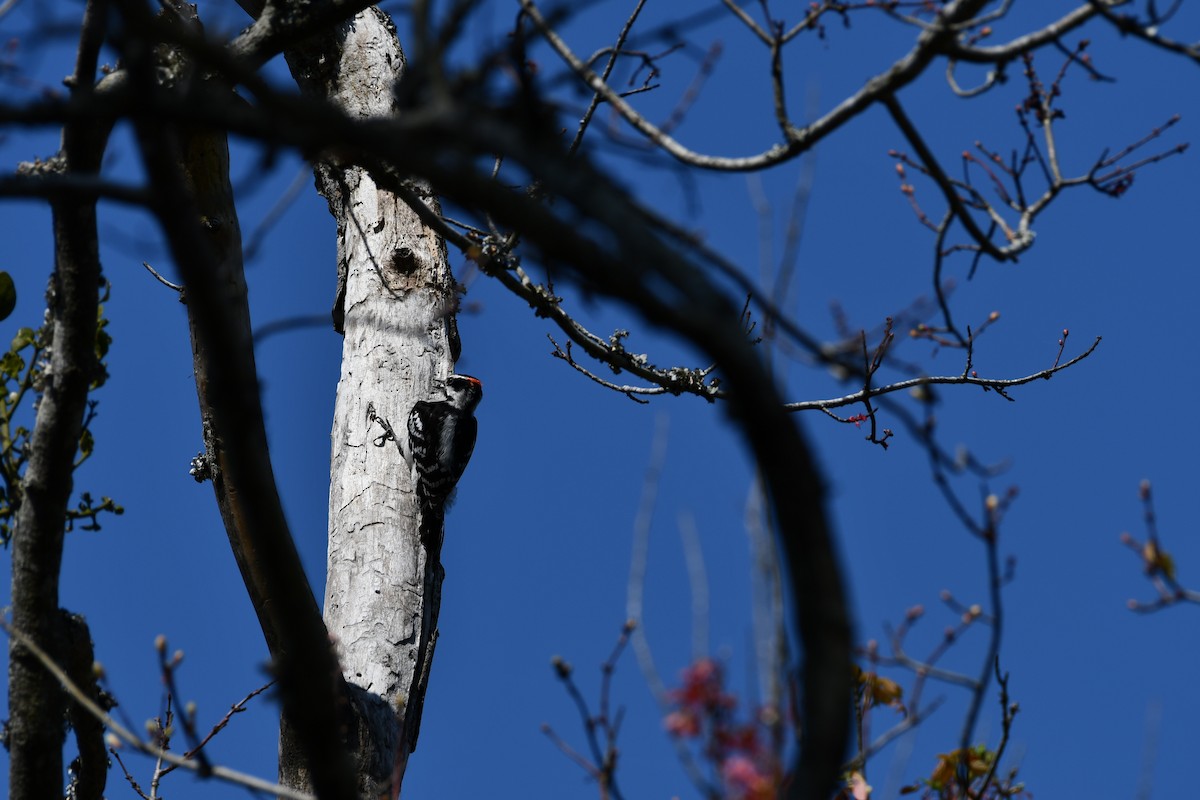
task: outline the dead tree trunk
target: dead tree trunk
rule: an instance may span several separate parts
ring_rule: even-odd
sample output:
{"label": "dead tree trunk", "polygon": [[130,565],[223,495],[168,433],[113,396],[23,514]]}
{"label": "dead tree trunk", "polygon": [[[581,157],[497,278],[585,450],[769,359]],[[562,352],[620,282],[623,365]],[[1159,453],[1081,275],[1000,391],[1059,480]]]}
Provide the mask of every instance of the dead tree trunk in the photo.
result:
{"label": "dead tree trunk", "polygon": [[[395,194],[379,187],[365,169],[325,161],[316,166],[317,183],[337,223],[339,279],[333,320],[345,337],[332,434],[328,561],[324,614],[329,633],[336,640],[345,678],[355,691],[362,727],[351,739],[360,765],[360,789],[367,798],[398,793],[409,754],[415,746],[436,631],[443,571],[437,557],[421,545],[411,469],[405,460],[407,416],[415,401],[428,398],[451,371],[457,348],[453,317],[456,293],[442,238],[427,228]],[[385,117],[394,114],[395,85],[403,73],[405,60],[390,20],[374,7],[289,56],[289,65],[304,91],[332,100],[352,116]],[[432,209],[438,204],[423,187],[414,186]]]}

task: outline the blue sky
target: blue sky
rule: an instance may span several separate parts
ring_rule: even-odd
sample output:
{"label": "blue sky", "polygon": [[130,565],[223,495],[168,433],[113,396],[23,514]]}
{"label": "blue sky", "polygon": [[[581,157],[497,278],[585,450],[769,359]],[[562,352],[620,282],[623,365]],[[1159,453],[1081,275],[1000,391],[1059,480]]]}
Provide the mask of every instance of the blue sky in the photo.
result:
{"label": "blue sky", "polygon": [[[1050,365],[1062,328],[1069,328],[1068,356],[1105,337],[1092,358],[1053,379],[1013,390],[1014,403],[969,387],[946,387],[937,413],[943,440],[1010,467],[989,489],[1021,491],[1002,528],[1001,551],[1017,559],[1016,580],[1005,589],[1007,624],[1001,659],[1020,709],[1008,757],[1040,797],[1133,797],[1144,779],[1147,749],[1154,797],[1187,796],[1200,700],[1187,687],[1198,656],[1192,607],[1139,617],[1124,607],[1128,597],[1151,598],[1137,558],[1117,543],[1122,530],[1142,535],[1137,485],[1144,476],[1154,481],[1161,531],[1186,584],[1200,563],[1190,510],[1200,437],[1187,409],[1196,390],[1191,339],[1198,285],[1195,231],[1200,168],[1192,152],[1144,170],[1120,201],[1083,188],[1067,193],[1038,221],[1036,245],[1016,264],[983,264],[968,283],[965,260],[950,261],[958,318],[980,321],[995,309],[1002,317],[980,341],[974,362],[981,376],[1016,377]],[[550,356],[549,326],[484,277],[471,280],[459,368],[484,380],[479,445],[448,520],[441,632],[420,741],[405,784],[410,796],[593,796],[581,772],[541,736],[543,721],[582,748],[582,727],[549,666],[556,653],[575,664],[584,691],[596,698],[599,670],[623,622],[633,523],[656,428],[666,419],[669,438],[650,551],[646,628],[664,676],[671,680],[693,655],[688,586],[678,531],[681,513],[696,519],[710,582],[710,653],[727,662],[738,692],[750,682],[750,574],[743,514],[750,483],[749,462],[719,408],[685,396],[638,406],[587,381]],[[209,723],[263,681],[264,648],[207,487],[194,484],[186,470],[201,443],[183,307],[139,266],[144,259],[170,276],[173,269],[147,215],[104,205],[100,219],[114,343],[95,427],[97,453],[77,476],[77,488],[115,497],[127,513],[68,539],[62,603],[87,616],[122,711],[136,725],[158,713],[162,692],[152,640],[161,633],[186,653],[179,686]],[[984,552],[955,521],[932,484],[923,452],[901,432],[886,452],[862,440],[862,432],[815,414],[802,419],[826,472],[860,640],[878,637],[914,603],[927,607],[912,649],[930,648],[954,617],[937,602],[943,588],[966,602],[985,602]],[[899,190],[888,148],[907,149],[885,112],[874,108],[815,150],[813,189],[790,310],[815,334],[834,335],[829,303],[836,299],[853,325],[871,328],[930,290],[932,236],[918,225]],[[322,589],[330,427],[341,340],[330,330],[314,329],[269,338],[257,349],[272,455],[292,530],[319,597]],[[1092,27],[1090,54],[1115,84],[1068,75],[1057,138],[1067,172],[1084,172],[1105,148],[1119,149],[1177,113],[1184,117],[1163,146],[1196,141],[1200,73],[1192,63]],[[267,235],[248,272],[255,325],[329,310],[334,286],[334,228],[323,201],[307,188]],[[720,41],[724,55],[677,137],[693,148],[733,156],[761,151],[775,141],[766,86],[766,54],[740,27],[728,22],[693,34],[701,49]],[[745,176],[649,170],[605,146],[602,159],[644,202],[702,232],[710,245],[756,272],[762,246]],[[831,23],[824,40],[801,40],[788,62],[793,108],[827,108],[906,50],[912,33],[860,14],[849,31]],[[1012,110],[1025,94],[1017,68],[999,91],[965,102],[950,95],[938,66],[900,97],[948,168],[977,140],[1004,152],[1022,143]],[[626,707],[620,777],[628,797],[690,796],[635,660],[626,654],[614,682],[614,699]],[[48,211],[36,204],[5,204],[0,266],[16,278],[21,300],[0,336],[41,318],[40,298],[51,264]],[[868,778],[882,798],[933,767],[935,755],[955,747],[965,697],[957,689],[932,687],[947,703],[913,735],[872,762]],[[269,777],[275,772],[275,707],[260,699],[211,744],[213,761]],[[247,238],[306,167],[285,153],[264,174],[252,148],[236,142],[234,174]],[[70,42],[27,37],[31,3],[0,21],[0,36],[24,36],[17,57],[35,84],[51,87],[70,70]],[[601,332],[632,327],[631,349],[648,351],[659,364],[695,358],[612,305],[573,297],[580,315]],[[587,53],[611,40],[627,12],[623,5],[600,2],[565,29],[576,52]],[[662,88],[637,100],[655,119],[667,114],[696,72],[693,60],[666,60]],[[58,133],[14,131],[0,141],[4,165],[54,153]],[[827,374],[792,364],[787,371],[790,398],[811,399],[851,392]],[[800,161],[762,177],[773,212],[775,253]],[[960,354],[902,340],[899,354],[940,375],[962,371]],[[162,790],[176,799],[241,793],[175,773]],[[985,644],[977,631],[957,646],[948,663],[975,674]],[[138,159],[125,130],[114,141],[108,172],[128,176]],[[210,31],[244,25],[236,9],[201,3]],[[1056,17],[1073,4],[1049,1],[997,34]],[[480,22],[502,30],[515,12],[494,2]],[[999,727],[990,697],[979,736],[994,745]],[[935,188],[916,180],[918,199],[940,213]],[[543,47],[533,53],[549,81],[559,68]],[[136,779],[148,784],[151,762],[129,755]],[[959,495],[977,506],[980,485],[962,480]],[[1179,21],[1179,38],[1195,37],[1197,13]],[[1051,77],[1062,58],[1046,52],[1037,65]],[[132,796],[114,772],[107,796]],[[488,32],[471,30],[468,43],[492,41]]]}

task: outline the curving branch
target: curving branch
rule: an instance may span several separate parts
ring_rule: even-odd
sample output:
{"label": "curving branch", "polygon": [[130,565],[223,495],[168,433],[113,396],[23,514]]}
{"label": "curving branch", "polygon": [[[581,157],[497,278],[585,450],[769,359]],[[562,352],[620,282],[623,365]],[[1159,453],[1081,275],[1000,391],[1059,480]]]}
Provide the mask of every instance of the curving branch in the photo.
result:
{"label": "curving branch", "polygon": [[[801,730],[813,733],[804,738],[791,784],[793,797],[824,798],[833,786],[844,750],[849,721],[843,700],[850,687],[850,625],[837,555],[824,511],[824,489],[806,442],[783,408],[776,386],[744,335],[737,309],[705,274],[647,224],[648,215],[588,164],[565,158],[551,141],[537,139],[475,109],[469,132],[451,116],[439,140],[445,145],[449,131],[457,131],[460,151],[431,162],[418,162],[410,155],[395,166],[421,172],[445,194],[466,205],[480,208],[521,232],[546,262],[594,290],[626,303],[655,325],[666,326],[705,351],[718,365],[730,387],[729,407],[762,471],[775,511],[779,537],[791,577],[805,659],[802,680],[805,702]],[[500,185],[475,170],[474,153],[499,151],[531,172],[560,202],[553,208]]]}
{"label": "curving branch", "polygon": [[946,55],[954,62],[1003,65],[1029,52],[1059,41],[1068,33],[1079,28],[1105,9],[1126,4],[1130,0],[1091,0],[1088,4],[1080,6],[1039,29],[1017,37],[1003,44],[983,47],[955,41],[948,45]]}
{"label": "curving branch", "polygon": [[[264,425],[242,272],[240,231],[228,181],[228,148],[225,135],[207,126],[174,125],[139,116],[135,121],[138,142],[154,201],[153,208],[184,282],[193,335],[197,382],[216,491],[233,550],[271,653],[285,711],[306,753],[316,794],[323,798],[350,798],[356,795],[356,777],[338,737],[351,708],[347,690],[289,530],[274,481]],[[130,83],[143,98],[160,98],[189,89],[213,104],[228,102],[232,91],[218,80],[200,85],[186,58],[175,62],[173,71],[158,63],[149,39],[127,36],[121,41]],[[117,3],[128,32],[144,32],[151,23],[144,8],[134,0]],[[194,26],[193,11],[179,6],[174,9],[181,23]]]}

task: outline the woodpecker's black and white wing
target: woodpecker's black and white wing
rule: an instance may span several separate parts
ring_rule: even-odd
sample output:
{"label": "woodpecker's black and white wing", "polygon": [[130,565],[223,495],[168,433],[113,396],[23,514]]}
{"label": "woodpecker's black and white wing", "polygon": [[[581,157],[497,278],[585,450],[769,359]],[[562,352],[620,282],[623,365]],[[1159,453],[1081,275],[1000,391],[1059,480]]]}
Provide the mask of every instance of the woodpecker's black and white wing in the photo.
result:
{"label": "woodpecker's black and white wing", "polygon": [[476,441],[478,424],[476,418],[472,415],[460,412],[461,416],[457,423],[442,431],[443,440],[442,445],[449,456],[445,462],[445,468],[450,478],[450,490],[458,484],[472,455]]}

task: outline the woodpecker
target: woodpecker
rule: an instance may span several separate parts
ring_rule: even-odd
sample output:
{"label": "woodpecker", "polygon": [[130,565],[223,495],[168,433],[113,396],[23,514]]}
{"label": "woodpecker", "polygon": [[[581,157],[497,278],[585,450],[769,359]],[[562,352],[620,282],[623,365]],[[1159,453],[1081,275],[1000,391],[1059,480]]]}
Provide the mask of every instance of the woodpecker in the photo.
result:
{"label": "woodpecker", "polygon": [[409,448],[417,474],[416,493],[421,518],[420,531],[422,539],[428,546],[435,540],[440,541],[445,509],[452,500],[454,489],[471,457],[476,439],[477,427],[474,410],[482,398],[482,383],[474,377],[454,374],[448,377],[445,387],[446,401],[417,401],[408,417]]}

